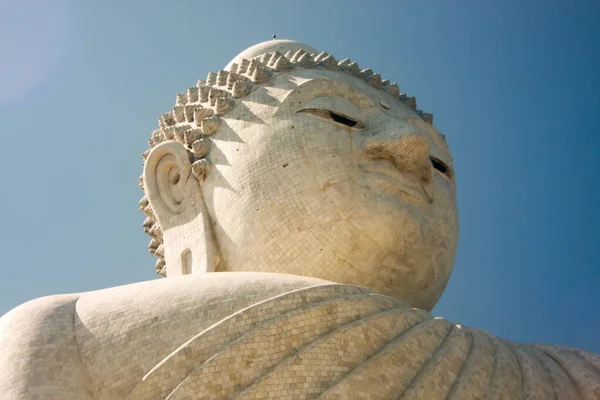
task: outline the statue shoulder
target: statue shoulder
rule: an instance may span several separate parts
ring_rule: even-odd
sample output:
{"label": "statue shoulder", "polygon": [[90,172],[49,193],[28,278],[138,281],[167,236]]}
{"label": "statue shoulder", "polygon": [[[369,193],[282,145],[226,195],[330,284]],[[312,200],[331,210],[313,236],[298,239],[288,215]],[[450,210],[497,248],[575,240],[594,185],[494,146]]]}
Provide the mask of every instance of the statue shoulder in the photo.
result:
{"label": "statue shoulder", "polygon": [[291,291],[329,283],[322,280],[299,276],[262,273],[225,272],[187,275],[132,284],[83,294],[77,303],[74,325],[79,351],[88,371],[93,392],[104,398],[124,399],[144,375],[183,344],[218,322],[245,308]]}
{"label": "statue shoulder", "polygon": [[[34,394],[43,394],[45,399],[64,398],[71,396],[83,399],[91,399],[86,388],[86,378],[74,337],[74,328],[75,304],[79,298],[77,294],[42,297],[25,303],[15,308],[0,318],[0,391],[6,398],[17,399],[31,398]],[[44,380],[39,377],[51,377],[52,379]],[[56,371],[61,371],[60,375],[56,375]]]}
{"label": "statue shoulder", "polygon": [[[24,303],[11,310],[0,318],[0,332],[2,332],[3,342],[7,339],[5,332],[18,328],[29,332],[41,334],[46,333],[50,326],[56,324],[63,324],[66,317],[73,314],[74,304],[80,296],[79,294],[68,294],[66,295],[56,295],[41,297]],[[43,321],[48,321],[48,324],[44,324]],[[11,336],[14,340],[19,339]]]}
{"label": "statue shoulder", "polygon": [[0,319],[0,392],[12,399],[24,399],[41,392],[45,398],[75,398],[87,399],[90,393],[99,393],[109,398],[124,398],[148,370],[187,340],[211,325],[245,307],[292,290],[327,283],[318,279],[289,275],[250,273],[213,273],[204,275],[192,275],[156,280],[78,294],[49,296],[27,302],[10,311]]}
{"label": "statue shoulder", "polygon": [[73,318],[75,305],[80,295],[76,294],[47,296],[35,299],[22,304],[11,310],[0,318],[0,348],[37,344],[61,342],[67,336],[73,334]]}

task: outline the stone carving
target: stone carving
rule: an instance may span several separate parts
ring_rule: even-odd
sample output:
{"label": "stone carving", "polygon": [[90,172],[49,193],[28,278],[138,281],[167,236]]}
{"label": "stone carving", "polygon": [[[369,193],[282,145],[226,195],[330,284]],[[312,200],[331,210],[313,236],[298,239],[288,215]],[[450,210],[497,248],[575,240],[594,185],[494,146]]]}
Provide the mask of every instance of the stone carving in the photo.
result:
{"label": "stone carving", "polygon": [[151,148],[143,154],[142,198],[138,205],[146,217],[142,227],[151,238],[148,250],[158,258],[154,269],[166,279],[80,294],[47,297],[24,304],[0,318],[0,393],[11,399],[45,398],[110,399],[275,398],[580,399],[600,399],[600,357],[582,350],[542,345],[523,345],[496,338],[489,333],[432,317],[429,313],[443,291],[452,269],[458,234],[453,162],[444,137],[432,126],[433,116],[417,109],[416,99],[399,93],[398,86],[347,59],[341,61],[298,42],[273,40],[251,47],[236,57],[228,66],[177,96],[173,110],[162,115],[148,142]]}
{"label": "stone carving", "polygon": [[[210,136],[217,132],[218,129],[220,125],[220,118],[216,116],[212,116],[214,117],[209,117],[202,119],[200,126],[201,126],[202,133],[205,135]],[[228,109],[231,106],[227,106]]]}
{"label": "stone carving", "polygon": [[[192,164],[192,171],[194,175],[201,183],[205,180],[207,176],[210,171],[211,166],[209,161],[205,159],[202,159],[197,161]],[[166,271],[160,274],[166,276]]]}
{"label": "stone carving", "polygon": [[195,157],[197,158],[201,158],[205,157],[208,153],[210,149],[210,141],[205,138],[200,138],[192,143],[192,151]]}

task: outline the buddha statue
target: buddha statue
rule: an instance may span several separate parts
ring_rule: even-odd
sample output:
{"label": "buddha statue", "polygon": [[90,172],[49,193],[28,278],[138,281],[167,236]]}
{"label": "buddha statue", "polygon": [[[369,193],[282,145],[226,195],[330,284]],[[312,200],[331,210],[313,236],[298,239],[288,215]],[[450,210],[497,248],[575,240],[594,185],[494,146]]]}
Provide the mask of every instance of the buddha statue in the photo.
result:
{"label": "buddha statue", "polygon": [[433,116],[417,109],[415,99],[400,93],[397,86],[348,59],[341,61],[297,41],[275,40],[249,47],[222,69],[177,95],[173,110],[159,117],[159,128],[152,133],[144,159],[141,208],[147,217],[143,227],[151,237],[149,249],[157,258],[156,270],[166,278],[92,292],[44,297],[21,305],[0,318],[0,392],[5,399],[190,399],[194,398],[445,399],[600,399],[600,356],[582,350],[538,344],[520,344],[498,338],[486,331],[466,327],[429,315],[449,280],[458,240],[458,224],[453,163],[445,138],[433,126]]}

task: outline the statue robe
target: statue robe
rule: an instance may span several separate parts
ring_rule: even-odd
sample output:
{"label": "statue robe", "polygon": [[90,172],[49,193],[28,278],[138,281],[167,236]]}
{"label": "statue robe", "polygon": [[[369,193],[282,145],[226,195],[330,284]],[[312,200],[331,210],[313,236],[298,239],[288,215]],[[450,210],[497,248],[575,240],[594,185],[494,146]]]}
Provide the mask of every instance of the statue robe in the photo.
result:
{"label": "statue robe", "polygon": [[338,284],[307,277],[274,274],[230,272],[183,276],[74,295],[53,296],[32,301],[16,308],[0,319],[0,393],[10,399],[115,399],[268,398],[471,399],[600,399],[600,356],[580,350],[546,345],[524,345],[499,339],[484,331],[460,326],[394,299],[357,286]]}

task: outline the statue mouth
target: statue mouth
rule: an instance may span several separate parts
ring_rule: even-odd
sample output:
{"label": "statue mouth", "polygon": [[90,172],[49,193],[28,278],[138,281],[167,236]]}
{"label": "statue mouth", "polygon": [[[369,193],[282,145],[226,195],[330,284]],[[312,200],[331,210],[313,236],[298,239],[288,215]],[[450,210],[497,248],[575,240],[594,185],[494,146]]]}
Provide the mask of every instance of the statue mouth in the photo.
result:
{"label": "statue mouth", "polygon": [[398,193],[404,198],[408,197],[416,199],[427,204],[431,204],[434,200],[426,191],[423,184],[415,177],[408,176],[386,160],[381,160],[360,165],[359,168],[369,176],[368,186],[384,188],[387,192]]}

